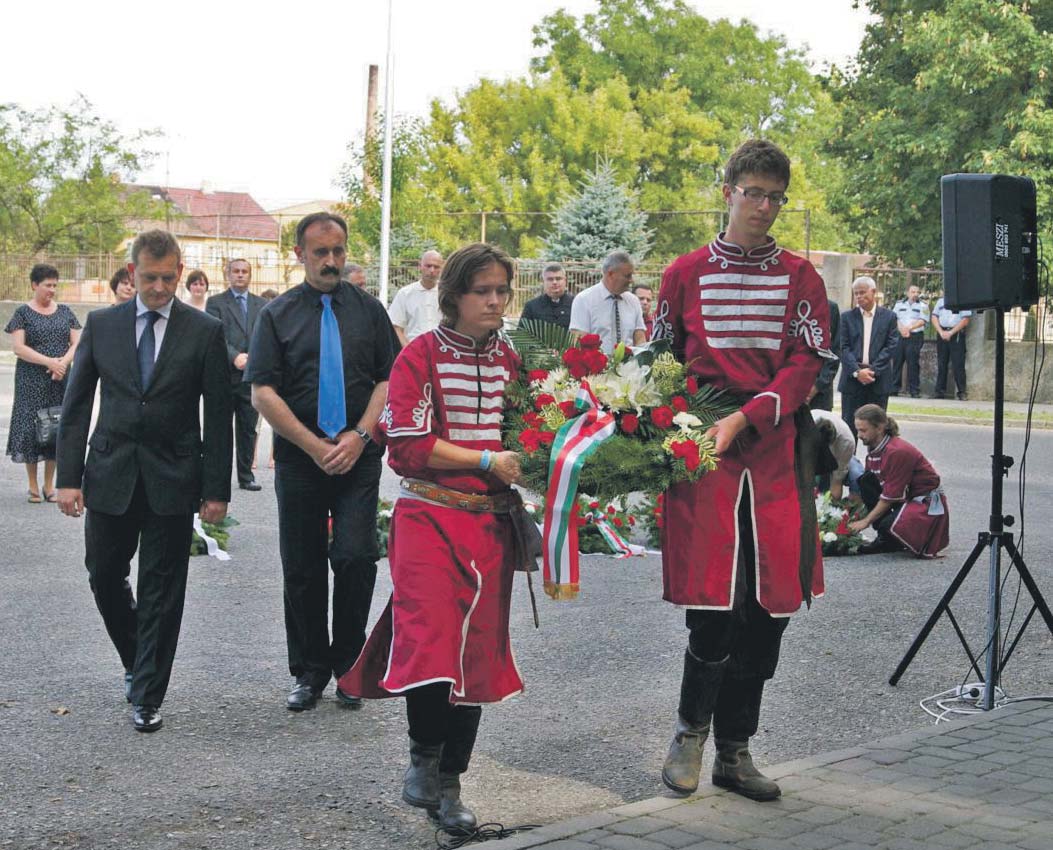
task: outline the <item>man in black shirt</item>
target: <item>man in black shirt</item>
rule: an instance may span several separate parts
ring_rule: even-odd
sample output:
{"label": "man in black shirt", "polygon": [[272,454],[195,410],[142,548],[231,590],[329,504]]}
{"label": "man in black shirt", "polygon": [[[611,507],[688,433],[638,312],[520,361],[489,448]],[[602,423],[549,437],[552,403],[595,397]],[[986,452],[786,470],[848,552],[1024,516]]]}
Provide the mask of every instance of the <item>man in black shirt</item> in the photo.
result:
{"label": "man in black shirt", "polygon": [[[389,372],[400,347],[383,305],[363,290],[339,279],[346,255],[347,228],[342,218],[324,212],[305,216],[297,228],[296,255],[305,267],[306,282],[269,303],[258,317],[245,376],[252,385],[252,403],[275,430],[275,479],[285,596],[285,618],[290,672],[297,681],[286,702],[289,710],[300,711],[313,707],[332,675],[338,678],[352,665],[361,650],[376,576],[376,518],[382,451],[370,437],[385,402]],[[327,558],[333,572],[332,640],[327,625],[328,593]],[[337,697],[355,707],[360,701],[345,697],[337,689]],[[327,524],[332,517],[332,543],[328,543]]]}
{"label": "man in black shirt", "polygon": [[574,297],[567,292],[567,282],[565,270],[559,263],[550,263],[543,268],[542,276],[544,293],[527,302],[519,319],[524,320],[530,319],[549,322],[569,329],[571,306]]}

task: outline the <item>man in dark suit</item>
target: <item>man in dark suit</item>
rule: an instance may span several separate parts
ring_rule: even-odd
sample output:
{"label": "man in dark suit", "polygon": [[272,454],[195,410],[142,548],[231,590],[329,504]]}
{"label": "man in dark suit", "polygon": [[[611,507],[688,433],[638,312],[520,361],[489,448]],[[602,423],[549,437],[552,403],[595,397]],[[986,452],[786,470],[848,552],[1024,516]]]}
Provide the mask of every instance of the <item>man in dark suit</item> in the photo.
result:
{"label": "man in dark suit", "polygon": [[[174,298],[183,267],[179,245],[171,233],[155,230],[140,234],[133,244],[130,268],[138,296],[124,304],[90,313],[81,338],[64,401],[57,451],[58,505],[64,514],[78,518],[85,509],[85,562],[96,603],[125,668],[125,696],[134,706],[133,721],[136,731],[153,732],[161,727],[160,708],[168,685],[181,623],[194,515],[215,523],[225,516],[230,494],[231,441],[229,381],[222,323]],[[129,561],[139,547],[137,593],[133,595],[129,582]],[[101,406],[95,430],[88,439],[96,387],[101,381]],[[204,400],[204,434],[197,411]]]}
{"label": "man in dark suit", "polygon": [[862,405],[872,403],[886,408],[893,381],[892,364],[899,338],[895,312],[876,304],[876,282],[870,276],[861,276],[853,282],[852,290],[856,307],[842,313],[840,325],[842,371],[838,387],[842,397],[842,417],[855,436],[855,411]]}
{"label": "man in dark suit", "polygon": [[252,271],[250,263],[244,259],[233,259],[226,264],[225,274],[229,287],[225,292],[210,297],[206,304],[206,311],[223,322],[230,373],[234,418],[237,477],[241,490],[258,491],[262,488],[255,480],[252,470],[258,415],[251,402],[251,386],[241,380],[248,361],[249,345],[258,314],[266,303],[264,299],[249,292]]}

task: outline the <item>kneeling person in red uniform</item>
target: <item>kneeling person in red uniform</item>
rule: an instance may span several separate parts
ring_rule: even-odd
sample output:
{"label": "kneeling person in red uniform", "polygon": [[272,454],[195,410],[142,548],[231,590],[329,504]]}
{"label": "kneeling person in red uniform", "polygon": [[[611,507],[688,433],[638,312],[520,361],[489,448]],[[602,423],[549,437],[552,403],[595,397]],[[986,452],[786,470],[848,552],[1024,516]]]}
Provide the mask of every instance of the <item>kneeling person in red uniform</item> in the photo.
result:
{"label": "kneeling person in red uniform", "polygon": [[508,627],[515,554],[511,511],[521,503],[510,485],[521,476],[516,453],[502,450],[501,431],[505,387],[518,376],[519,359],[499,331],[511,294],[512,260],[497,247],[475,243],[453,253],[446,262],[439,284],[440,327],[417,337],[405,347],[392,368],[387,405],[378,424],[387,437],[390,466],[404,478],[392,520],[389,550],[393,595],[358,660],[338,684],[344,692],[369,699],[405,695],[410,739],[410,766],[405,775],[402,796],[409,805],[425,808],[445,829],[472,828],[476,816],[460,802],[460,775],[467,770],[481,715],[480,704],[501,701],[519,693],[524,686],[512,655]]}
{"label": "kneeling person in red uniform", "polygon": [[676,729],[661,777],[677,793],[693,793],[698,786],[703,747],[712,723],[717,751],[712,782],[758,801],[779,797],[780,787],[753,767],[748,741],[757,731],[764,683],[774,675],[783,632],[792,613],[824,590],[814,503],[814,446],[802,444],[817,437],[806,401],[829,351],[828,301],[822,281],[810,263],[779,248],[768,232],[786,198],[791,162],[777,146],[757,139],[742,145],[727,162],[723,192],[730,211],[728,228],[707,245],[676,260],[664,273],[655,316],[654,339],[668,338],[692,375],[738,399],[742,407],[710,428],[721,463],[696,483],[680,483],[667,490],[663,550],[664,599],[685,608],[689,632]]}
{"label": "kneeling person in red uniform", "polygon": [[916,447],[899,437],[898,423],[877,405],[869,404],[855,410],[855,424],[859,438],[867,448],[866,472],[860,479],[861,492],[869,513],[849,526],[858,533],[871,526],[879,533],[876,539],[860,548],[860,554],[871,554],[906,549],[919,557],[934,557],[949,544],[949,511],[939,476],[931,464]]}

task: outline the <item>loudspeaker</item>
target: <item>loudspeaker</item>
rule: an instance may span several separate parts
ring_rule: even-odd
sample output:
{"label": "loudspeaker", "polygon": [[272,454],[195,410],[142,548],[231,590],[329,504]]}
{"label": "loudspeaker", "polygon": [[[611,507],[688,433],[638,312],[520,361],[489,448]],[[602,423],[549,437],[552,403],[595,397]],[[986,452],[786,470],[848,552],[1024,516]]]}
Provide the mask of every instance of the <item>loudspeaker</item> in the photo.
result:
{"label": "loudspeaker", "polygon": [[945,305],[953,309],[1028,306],[1038,303],[1036,187],[1030,178],[1001,175],[973,174],[952,174],[941,177],[944,287]]}

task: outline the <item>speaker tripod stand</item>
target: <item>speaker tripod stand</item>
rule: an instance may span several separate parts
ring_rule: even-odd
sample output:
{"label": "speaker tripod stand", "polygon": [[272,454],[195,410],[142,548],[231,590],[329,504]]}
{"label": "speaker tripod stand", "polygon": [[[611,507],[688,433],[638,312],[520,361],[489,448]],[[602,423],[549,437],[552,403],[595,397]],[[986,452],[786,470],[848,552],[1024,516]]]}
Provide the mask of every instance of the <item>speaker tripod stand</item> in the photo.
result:
{"label": "speaker tripod stand", "polygon": [[[996,307],[994,435],[991,475],[991,508],[988,530],[979,533],[977,543],[889,680],[889,684],[895,686],[942,615],[946,613],[969,660],[971,667],[984,684],[982,707],[985,711],[994,709],[995,695],[1003,671],[1035,613],[1039,612],[1053,636],[1053,615],[1015,544],[1012,534],[1004,529],[1013,525],[1014,517],[1003,515],[1002,486],[1014,459],[1003,453],[1004,429],[1004,379],[1005,355],[1004,307]],[[985,553],[989,559],[986,657],[986,670],[981,672],[979,663],[950,607],[950,603],[974,566]],[[1030,595],[1034,603],[1004,655],[1000,655],[1002,554],[1004,550]]]}

